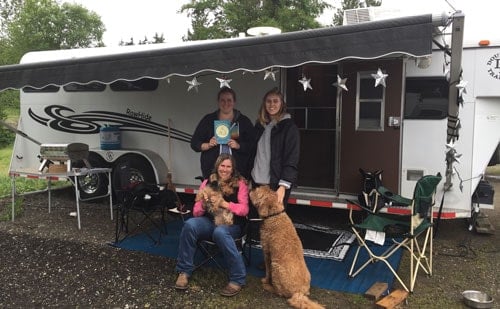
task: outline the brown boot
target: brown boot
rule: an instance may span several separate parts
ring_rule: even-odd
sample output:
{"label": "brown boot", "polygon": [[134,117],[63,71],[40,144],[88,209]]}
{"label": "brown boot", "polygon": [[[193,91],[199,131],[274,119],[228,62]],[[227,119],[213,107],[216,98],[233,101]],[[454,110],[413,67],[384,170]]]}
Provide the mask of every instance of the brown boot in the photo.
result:
{"label": "brown boot", "polygon": [[188,275],[185,273],[179,273],[178,277],[175,284],[175,289],[182,290],[186,290],[188,287]]}
{"label": "brown boot", "polygon": [[221,291],[220,293],[222,296],[231,297],[236,295],[241,291],[242,287],[242,286],[232,282],[229,282]]}

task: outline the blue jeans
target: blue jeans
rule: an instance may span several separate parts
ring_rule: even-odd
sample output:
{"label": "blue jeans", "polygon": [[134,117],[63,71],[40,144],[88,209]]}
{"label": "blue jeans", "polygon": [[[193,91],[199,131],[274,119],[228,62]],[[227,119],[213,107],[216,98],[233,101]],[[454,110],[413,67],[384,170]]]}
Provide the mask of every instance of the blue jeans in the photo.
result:
{"label": "blue jeans", "polygon": [[198,240],[210,240],[214,241],[223,255],[229,270],[229,281],[243,286],[246,282],[246,268],[241,254],[236,246],[234,239],[241,235],[241,227],[238,225],[223,225],[217,226],[207,217],[202,216],[200,217],[192,217],[185,222],[180,235],[178,256],[177,260],[176,271],[185,273],[190,277],[194,267],[194,256],[196,252]]}

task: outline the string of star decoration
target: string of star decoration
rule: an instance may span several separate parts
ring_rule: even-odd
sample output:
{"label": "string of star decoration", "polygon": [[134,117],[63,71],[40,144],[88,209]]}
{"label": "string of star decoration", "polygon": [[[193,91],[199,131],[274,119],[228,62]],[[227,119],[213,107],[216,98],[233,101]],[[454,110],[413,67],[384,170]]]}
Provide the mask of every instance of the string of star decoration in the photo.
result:
{"label": "string of star decoration", "polygon": [[[371,74],[374,80],[374,87],[382,86],[386,88],[386,79],[389,75],[384,73],[379,67],[375,74]],[[308,90],[313,90],[312,83],[311,84],[312,79],[307,77],[306,75],[302,75],[302,78],[297,81],[302,85],[304,93]],[[337,74],[337,80],[331,85],[339,88],[343,91],[348,91],[348,87],[346,85],[348,78],[344,78]],[[202,83],[198,81],[196,75],[190,80],[185,81],[188,85],[187,91],[189,92],[194,89],[198,93],[199,87]],[[278,71],[274,68],[269,68],[264,71],[264,75],[263,80],[269,80],[276,81],[276,75]],[[231,88],[230,84],[233,80],[224,75],[221,77],[216,77],[216,79],[219,83],[219,88],[227,87]],[[465,88],[467,82],[464,81],[457,85],[461,97],[462,93],[466,93]],[[169,81],[170,84],[170,78]]]}

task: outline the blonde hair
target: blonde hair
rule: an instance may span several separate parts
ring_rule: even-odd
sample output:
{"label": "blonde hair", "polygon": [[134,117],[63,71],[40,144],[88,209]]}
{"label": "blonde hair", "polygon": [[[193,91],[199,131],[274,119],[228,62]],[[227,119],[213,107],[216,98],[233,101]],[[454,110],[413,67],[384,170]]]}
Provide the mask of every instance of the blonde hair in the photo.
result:
{"label": "blonde hair", "polygon": [[269,114],[266,109],[266,100],[268,96],[272,95],[276,95],[280,98],[281,102],[281,106],[279,111],[277,115],[279,119],[280,118],[285,114],[287,110],[287,106],[283,95],[280,90],[276,87],[266,92],[264,96],[258,113],[258,117],[257,121],[263,126],[270,122],[271,118]]}

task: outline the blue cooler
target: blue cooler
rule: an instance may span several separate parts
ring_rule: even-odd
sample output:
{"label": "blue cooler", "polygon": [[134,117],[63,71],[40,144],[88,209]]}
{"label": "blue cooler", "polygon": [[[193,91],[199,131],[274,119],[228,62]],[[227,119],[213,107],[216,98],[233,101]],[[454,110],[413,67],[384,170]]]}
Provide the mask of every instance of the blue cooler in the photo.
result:
{"label": "blue cooler", "polygon": [[118,126],[105,126],[100,129],[100,139],[101,149],[104,150],[117,150],[121,148],[121,138],[120,127]]}

